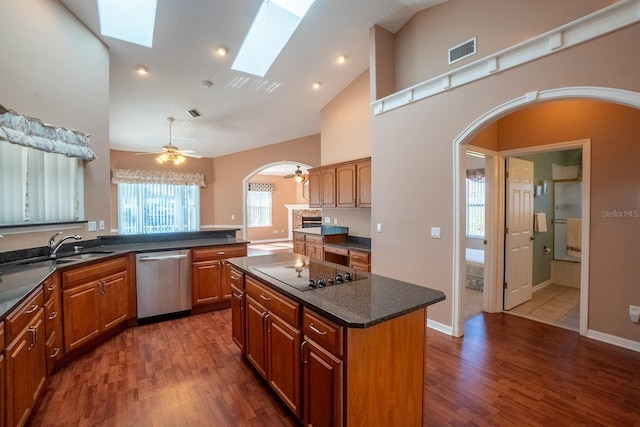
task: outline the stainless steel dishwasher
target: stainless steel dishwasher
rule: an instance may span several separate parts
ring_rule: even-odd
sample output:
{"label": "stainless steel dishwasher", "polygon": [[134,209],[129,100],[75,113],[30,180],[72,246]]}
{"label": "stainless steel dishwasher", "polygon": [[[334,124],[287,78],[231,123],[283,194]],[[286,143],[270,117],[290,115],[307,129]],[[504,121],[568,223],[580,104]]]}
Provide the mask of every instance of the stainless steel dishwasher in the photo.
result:
{"label": "stainless steel dishwasher", "polygon": [[158,316],[184,312],[191,309],[190,260],[190,250],[186,250],[146,253],[140,253],[136,255],[137,319],[149,319]]}

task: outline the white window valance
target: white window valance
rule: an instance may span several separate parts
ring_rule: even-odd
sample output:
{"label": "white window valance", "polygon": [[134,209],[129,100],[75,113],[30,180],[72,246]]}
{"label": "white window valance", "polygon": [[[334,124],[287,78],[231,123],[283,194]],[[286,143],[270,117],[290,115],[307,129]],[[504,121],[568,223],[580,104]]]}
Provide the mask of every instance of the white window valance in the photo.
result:
{"label": "white window valance", "polygon": [[177,185],[196,185],[200,187],[206,187],[204,175],[200,173],[192,173],[165,171],[131,170],[113,169],[111,183],[116,184],[123,183],[127,184],[150,183],[159,183]]}
{"label": "white window valance", "polygon": [[97,155],[88,147],[90,135],[79,131],[50,125],[44,123],[38,119],[25,116],[4,108],[0,104],[0,140],[46,152],[59,154],[69,157],[74,157],[89,161],[94,160]]}
{"label": "white window valance", "polygon": [[275,190],[275,185],[271,183],[248,183],[248,191],[274,192]]}

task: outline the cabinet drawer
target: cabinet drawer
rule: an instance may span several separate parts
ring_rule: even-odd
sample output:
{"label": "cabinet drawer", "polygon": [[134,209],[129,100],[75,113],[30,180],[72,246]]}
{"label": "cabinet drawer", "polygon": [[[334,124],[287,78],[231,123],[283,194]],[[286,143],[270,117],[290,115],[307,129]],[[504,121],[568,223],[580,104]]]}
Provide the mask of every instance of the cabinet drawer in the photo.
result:
{"label": "cabinet drawer", "polygon": [[235,286],[236,288],[244,290],[243,289],[245,288],[244,281],[244,273],[238,270],[233,267],[230,267],[229,272],[229,281],[230,279],[231,286]]}
{"label": "cabinet drawer", "polygon": [[346,248],[340,248],[324,246],[324,252],[327,253],[335,254],[337,255],[348,256],[349,252]]}
{"label": "cabinet drawer", "polygon": [[54,272],[54,274],[46,278],[43,283],[44,285],[44,300],[46,301],[50,299],[54,294],[57,290],[59,281],[57,276]]}
{"label": "cabinet drawer", "polygon": [[45,346],[46,350],[46,358],[47,372],[51,374],[56,361],[61,358],[62,354],[61,342],[61,338],[54,332],[49,337],[46,342]]}
{"label": "cabinet drawer", "polygon": [[128,265],[127,257],[122,257],[101,262],[100,263],[63,272],[62,277],[63,288],[66,289],[78,284],[83,284],[93,280],[102,279],[105,275],[112,274],[116,272],[126,270]]}
{"label": "cabinet drawer", "polygon": [[192,250],[192,261],[218,260],[239,257],[243,257],[247,255],[247,250],[246,245],[233,245],[231,246],[221,246],[193,249]]}
{"label": "cabinet drawer", "polygon": [[305,235],[300,233],[293,233],[293,239],[295,242],[304,243],[305,239]]}
{"label": "cabinet drawer", "polygon": [[362,263],[369,264],[370,254],[363,252],[350,251],[349,254],[349,258],[351,262]]}
{"label": "cabinet drawer", "polygon": [[5,321],[6,335],[6,341],[11,342],[27,325],[39,308],[43,307],[44,303],[44,296],[42,288],[39,288],[39,290],[33,294],[7,317]]}
{"label": "cabinet drawer", "polygon": [[288,298],[283,296],[261,284],[247,276],[245,281],[246,287],[246,292],[266,308],[279,316],[284,320],[294,326],[299,327],[300,322],[299,320],[300,306],[296,303]]}
{"label": "cabinet drawer", "polygon": [[322,245],[323,243],[323,238],[322,236],[306,234],[306,241],[307,243],[318,244]]}
{"label": "cabinet drawer", "polygon": [[56,328],[56,325],[60,318],[60,310],[55,298],[51,298],[44,303],[45,310],[45,331],[47,338],[53,333]]}
{"label": "cabinet drawer", "polygon": [[305,336],[314,341],[327,350],[338,357],[342,357],[343,351],[343,328],[335,323],[309,310],[304,309],[303,314],[303,332]]}

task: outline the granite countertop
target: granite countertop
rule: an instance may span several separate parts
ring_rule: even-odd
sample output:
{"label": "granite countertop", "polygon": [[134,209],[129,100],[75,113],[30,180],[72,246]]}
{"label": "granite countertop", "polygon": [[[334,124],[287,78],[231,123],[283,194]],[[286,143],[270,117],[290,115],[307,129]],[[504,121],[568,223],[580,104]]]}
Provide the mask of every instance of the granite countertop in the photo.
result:
{"label": "granite countertop", "polygon": [[319,227],[314,227],[293,229],[292,232],[296,232],[317,235],[327,235],[348,234],[348,227],[335,226],[329,225],[323,225]]}
{"label": "granite countertop", "polygon": [[[78,267],[81,264],[87,264],[102,261],[132,252],[137,253],[223,245],[249,243],[223,233],[222,237],[195,238],[194,234],[176,234],[172,236],[165,235],[161,236],[156,234],[154,238],[137,238],[130,236],[106,236],[102,239],[98,239],[98,245],[93,244],[89,247],[82,250],[79,254],[71,253],[61,253],[58,259],[65,263],[57,263],[53,260],[23,264],[19,262],[12,262],[0,264],[0,322],[4,319],[11,311],[21,303],[51,274],[55,271]],[[74,258],[84,254],[84,259],[76,261],[66,262],[65,257]],[[74,243],[81,244],[82,240]],[[175,236],[175,240],[170,238]]]}
{"label": "granite countertop", "polygon": [[444,300],[446,299],[444,292],[370,273],[356,272],[361,278],[352,282],[304,291],[298,289],[257,270],[266,266],[302,261],[309,265],[314,262],[323,267],[335,267],[344,272],[353,270],[346,267],[324,261],[314,260],[298,254],[285,253],[253,257],[231,258],[229,262],[256,279],[301,304],[344,326],[352,328],[366,328]]}
{"label": "granite countertop", "polygon": [[[371,239],[367,238],[347,235],[345,243],[324,243],[324,246],[333,247],[350,250],[356,250],[364,252],[371,253]],[[327,225],[319,227],[302,228],[291,230],[295,232],[317,235],[325,235],[348,234],[348,227],[343,227]]]}

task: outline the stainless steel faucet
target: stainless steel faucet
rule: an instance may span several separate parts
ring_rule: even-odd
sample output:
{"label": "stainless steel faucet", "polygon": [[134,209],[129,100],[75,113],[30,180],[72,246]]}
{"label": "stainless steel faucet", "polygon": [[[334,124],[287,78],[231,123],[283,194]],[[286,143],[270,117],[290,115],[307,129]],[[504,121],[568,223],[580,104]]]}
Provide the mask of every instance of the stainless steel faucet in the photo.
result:
{"label": "stainless steel faucet", "polygon": [[56,237],[61,234],[63,233],[59,232],[55,233],[50,239],[49,244],[49,258],[55,258],[58,251],[64,242],[71,239],[79,240],[82,239],[82,235],[71,235],[64,237],[57,242],[56,241]]}

